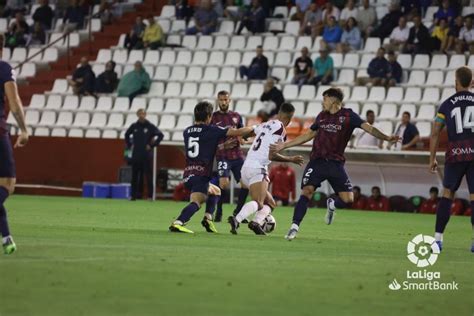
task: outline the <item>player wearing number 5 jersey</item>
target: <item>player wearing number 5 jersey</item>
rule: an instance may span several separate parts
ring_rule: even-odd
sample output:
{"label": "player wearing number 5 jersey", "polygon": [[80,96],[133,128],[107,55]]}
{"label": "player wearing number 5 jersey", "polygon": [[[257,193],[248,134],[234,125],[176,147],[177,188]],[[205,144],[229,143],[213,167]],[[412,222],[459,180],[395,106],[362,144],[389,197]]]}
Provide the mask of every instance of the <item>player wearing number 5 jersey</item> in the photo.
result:
{"label": "player wearing number 5 jersey", "polygon": [[[185,129],[183,133],[185,146],[186,161],[186,165],[183,176],[186,188],[191,191],[191,201],[182,211],[178,217],[169,228],[170,231],[176,232],[194,233],[184,226],[200,208],[202,203],[205,202],[209,189],[209,183],[211,175],[214,158],[219,141],[229,136],[245,136],[253,132],[253,127],[248,127],[237,129],[222,128],[210,125],[213,106],[210,102],[202,101],[195,106],[194,113],[195,124]],[[217,232],[212,221],[212,214],[206,213],[204,218],[201,223],[208,232]]]}
{"label": "player wearing number 5 jersey", "polygon": [[272,151],[278,152],[284,149],[303,144],[314,138],[311,159],[304,171],[302,182],[302,194],[294,210],[293,223],[286,237],[287,241],[295,238],[308,207],[309,202],[315,191],[323,181],[327,180],[338,195],[337,199],[328,199],[327,205],[326,224],[332,224],[336,208],[347,208],[353,201],[352,185],[344,167],[344,152],[348,142],[355,128],[361,128],[368,133],[379,139],[394,142],[399,140],[399,136],[387,136],[376,128],[362,120],[359,116],[349,109],[342,108],[343,94],[339,88],[331,88],[323,92],[323,110],[318,116],[308,132],[289,142],[272,146]]}
{"label": "player wearing number 5 jersey", "polygon": [[243,186],[249,189],[252,200],[244,205],[241,210],[237,215],[228,217],[228,221],[231,226],[231,233],[237,234],[237,230],[241,222],[252,214],[257,213],[255,217],[249,224],[249,228],[254,231],[257,235],[266,235],[261,226],[265,218],[270,214],[275,203],[271,195],[268,191],[269,182],[268,173],[268,165],[273,161],[291,162],[301,165],[303,164],[303,156],[295,156],[287,157],[276,153],[271,155],[269,145],[286,141],[286,133],[285,128],[290,122],[293,116],[295,110],[292,104],[287,103],[283,103],[278,114],[277,119],[266,122],[257,126],[254,130],[255,138],[247,154],[242,170],[242,175],[241,182]]}
{"label": "player wearing number 5 jersey", "polygon": [[[433,173],[437,172],[436,152],[439,144],[439,134],[446,125],[448,136],[448,145],[446,150],[444,175],[443,184],[444,188],[443,195],[438,204],[435,228],[435,238],[441,251],[443,240],[443,234],[450,217],[450,210],[455,193],[459,187],[464,176],[466,176],[470,197],[470,201],[471,209],[474,209],[474,94],[470,92],[472,80],[472,72],[470,68],[466,67],[462,67],[456,70],[455,77],[455,83],[456,93],[441,104],[436,117],[430,143],[430,169]],[[471,222],[474,234],[474,212],[471,215]],[[473,236],[473,242],[470,250],[474,253],[474,235]]]}

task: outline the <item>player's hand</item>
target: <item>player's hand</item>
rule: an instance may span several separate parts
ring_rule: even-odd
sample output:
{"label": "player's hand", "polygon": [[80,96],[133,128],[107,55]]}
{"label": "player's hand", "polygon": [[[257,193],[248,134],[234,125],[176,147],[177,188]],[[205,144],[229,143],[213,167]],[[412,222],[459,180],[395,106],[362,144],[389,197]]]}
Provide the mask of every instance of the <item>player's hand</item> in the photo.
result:
{"label": "player's hand", "polygon": [[296,164],[300,166],[302,166],[304,164],[304,160],[303,156],[299,155],[295,156],[293,156],[292,159],[292,163]]}
{"label": "player's hand", "polygon": [[430,160],[430,172],[433,173],[437,173],[438,163],[436,159],[432,160]]}
{"label": "player's hand", "polygon": [[146,145],[146,150],[149,151],[152,149],[150,145]]}
{"label": "player's hand", "polygon": [[223,145],[224,145],[224,149],[231,149],[237,146],[239,141],[235,138],[231,138],[231,139],[226,140]]}
{"label": "player's hand", "polygon": [[29,137],[28,133],[26,133],[22,132],[18,137],[16,142],[14,148],[21,147],[25,146],[28,142]]}
{"label": "player's hand", "polygon": [[284,149],[285,143],[281,142],[278,143],[274,144],[271,144],[270,147],[270,152],[273,153],[278,153]]}
{"label": "player's hand", "polygon": [[385,140],[389,142],[389,145],[391,145],[395,143],[401,142],[402,141],[402,137],[401,137],[397,135],[391,135],[393,136],[389,136],[388,139]]}

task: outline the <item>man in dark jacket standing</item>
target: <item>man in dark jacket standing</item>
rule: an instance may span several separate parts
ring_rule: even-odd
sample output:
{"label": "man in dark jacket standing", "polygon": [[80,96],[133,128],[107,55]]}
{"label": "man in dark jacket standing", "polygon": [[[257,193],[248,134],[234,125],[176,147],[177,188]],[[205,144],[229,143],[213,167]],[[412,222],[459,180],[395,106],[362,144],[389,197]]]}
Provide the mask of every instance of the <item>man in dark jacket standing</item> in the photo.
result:
{"label": "man in dark jacket standing", "polygon": [[141,198],[144,176],[147,178],[147,185],[148,197],[150,200],[153,196],[153,167],[152,169],[153,153],[152,148],[159,145],[165,135],[154,125],[146,119],[146,111],[140,108],[137,112],[138,120],[129,127],[125,134],[126,145],[132,152],[131,162],[132,166],[131,195],[131,201]]}
{"label": "man in dark jacket standing", "polygon": [[36,9],[33,15],[33,20],[42,24],[42,25],[46,30],[50,30],[52,26],[52,22],[54,17],[54,13],[52,9],[49,5],[47,0],[41,0],[39,1],[40,7]]}
{"label": "man in dark jacket standing", "polygon": [[431,37],[429,31],[426,26],[422,23],[420,15],[413,18],[414,26],[410,30],[408,39],[403,50],[403,53],[420,54],[425,54],[430,53],[431,41]]}

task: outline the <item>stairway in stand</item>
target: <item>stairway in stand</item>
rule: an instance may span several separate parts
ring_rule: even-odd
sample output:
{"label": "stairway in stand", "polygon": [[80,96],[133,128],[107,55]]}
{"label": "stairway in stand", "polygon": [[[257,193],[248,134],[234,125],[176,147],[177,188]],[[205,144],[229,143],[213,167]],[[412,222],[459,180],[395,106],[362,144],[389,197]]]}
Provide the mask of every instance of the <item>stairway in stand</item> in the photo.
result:
{"label": "stairway in stand", "polygon": [[68,56],[65,54],[61,56],[57,62],[49,64],[49,68],[39,71],[35,77],[29,78],[25,84],[19,87],[20,95],[24,105],[28,106],[31,98],[33,94],[41,94],[46,91],[51,90],[55,79],[64,78],[72,73],[83,56],[85,56],[90,60],[95,60],[99,50],[109,48],[117,44],[121,34],[129,32],[135,20],[136,16],[140,15],[146,17],[151,14],[159,17],[162,6],[167,4],[167,0],[144,0],[143,3],[135,6],[135,11],[126,13],[112,24],[104,26],[101,32],[93,33],[91,43],[87,40],[81,43],[79,47],[70,50],[69,63],[68,68]]}

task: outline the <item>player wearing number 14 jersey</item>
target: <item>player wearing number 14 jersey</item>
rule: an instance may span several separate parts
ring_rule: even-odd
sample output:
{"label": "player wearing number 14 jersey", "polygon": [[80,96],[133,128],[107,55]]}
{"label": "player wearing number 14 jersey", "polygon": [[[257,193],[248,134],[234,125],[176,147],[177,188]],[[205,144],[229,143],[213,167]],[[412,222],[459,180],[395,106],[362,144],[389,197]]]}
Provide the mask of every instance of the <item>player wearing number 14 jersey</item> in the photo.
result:
{"label": "player wearing number 14 jersey", "polygon": [[[186,188],[191,191],[191,202],[184,208],[179,216],[168,229],[172,232],[177,232],[194,233],[184,226],[200,208],[203,202],[205,202],[209,189],[209,184],[214,158],[219,141],[229,136],[245,136],[249,134],[253,131],[253,127],[247,127],[238,129],[222,128],[216,126],[210,125],[213,108],[212,104],[206,101],[202,101],[197,104],[194,110],[194,115],[195,123],[184,130],[183,134],[185,146],[186,161],[186,165],[183,176]],[[204,218],[201,223],[208,232],[217,232],[212,221],[212,214],[206,213]]]}
{"label": "player wearing number 14 jersey", "polygon": [[[444,175],[443,184],[444,188],[443,195],[438,204],[435,228],[435,239],[441,251],[443,239],[443,234],[450,217],[450,210],[455,193],[459,187],[464,176],[466,176],[470,197],[470,208],[474,210],[474,94],[470,92],[472,80],[472,72],[470,68],[466,67],[462,67],[456,70],[455,77],[455,83],[456,93],[442,103],[435,119],[434,129],[431,137],[430,146],[430,169],[433,173],[437,172],[436,152],[439,144],[439,134],[446,125],[448,136],[448,145],[446,150]],[[474,212],[471,213],[471,222],[473,229],[473,238],[471,250],[474,254]]]}

